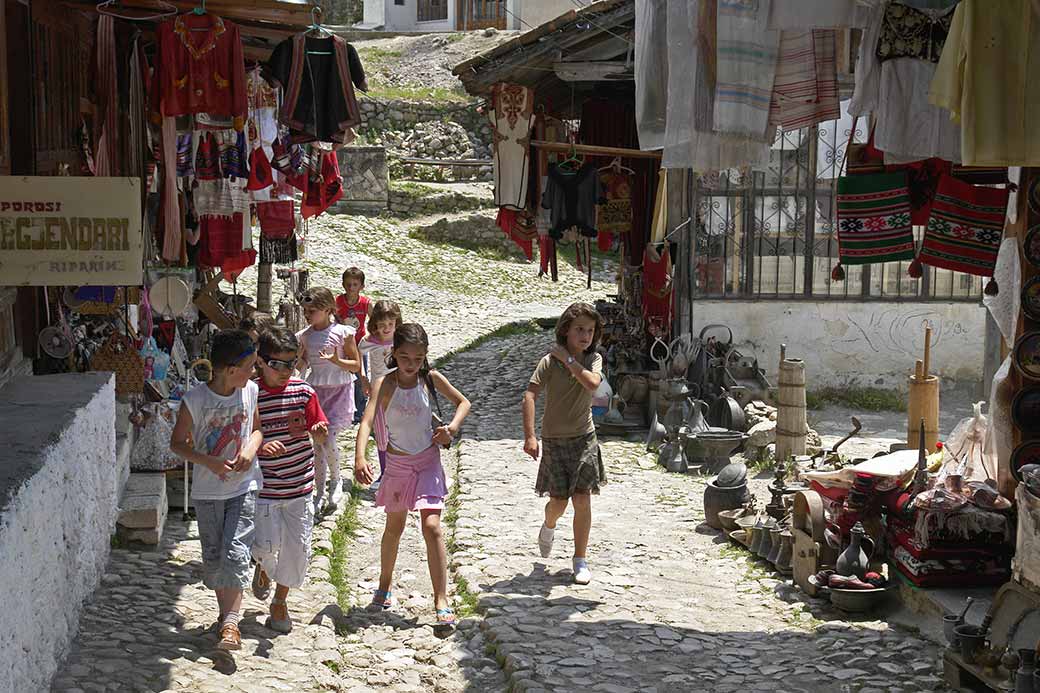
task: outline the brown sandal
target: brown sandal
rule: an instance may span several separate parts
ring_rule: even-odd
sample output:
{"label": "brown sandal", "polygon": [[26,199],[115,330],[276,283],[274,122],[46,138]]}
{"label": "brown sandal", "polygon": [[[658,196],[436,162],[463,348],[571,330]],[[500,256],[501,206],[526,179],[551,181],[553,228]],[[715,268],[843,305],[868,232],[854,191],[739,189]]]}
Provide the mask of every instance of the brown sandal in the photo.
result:
{"label": "brown sandal", "polygon": [[[267,620],[266,627],[280,633],[287,634],[292,631],[292,621],[287,608],[286,601],[279,599],[273,599],[271,602],[271,614]],[[274,607],[281,606],[285,611],[285,619],[277,619],[274,615]]]}
{"label": "brown sandal", "polygon": [[218,649],[229,651],[241,649],[241,635],[238,625],[231,623],[226,623],[220,629],[220,640],[217,645]]}

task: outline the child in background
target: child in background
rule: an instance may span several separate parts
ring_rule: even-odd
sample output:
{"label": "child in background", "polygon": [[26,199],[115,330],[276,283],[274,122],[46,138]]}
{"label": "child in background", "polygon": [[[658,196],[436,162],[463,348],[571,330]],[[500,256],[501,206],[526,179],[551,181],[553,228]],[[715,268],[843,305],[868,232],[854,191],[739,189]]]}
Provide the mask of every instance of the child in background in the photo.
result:
{"label": "child in background", "polygon": [[543,389],[546,396],[541,429],[543,448],[535,489],[540,496],[548,494],[550,498],[545,507],[545,520],[537,538],[542,558],[550,557],[557,520],[564,514],[569,500],[574,508],[573,532],[575,549],[573,559],[574,581],[579,584],[587,584],[592,580],[586,557],[592,518],[590,494],[597,494],[606,478],[591,412],[592,395],[602,380],[602,358],[596,351],[602,334],[603,320],[590,304],[574,303],[562,314],[555,328],[555,342],[548,354],[541,359],[530,380],[522,405],[524,436],[524,451],[537,461],[539,457],[539,442],[535,432],[535,401]]}
{"label": "child in background", "polygon": [[361,360],[354,337],[354,328],[334,323],[335,300],[330,290],[320,287],[307,289],[302,298],[304,317],[310,325],[299,333],[301,365],[307,368],[306,381],[314,388],[328,420],[328,437],[316,448],[314,508],[316,514],[320,512],[325,491],[326,477],[331,483],[328,501],[331,510],[337,507],[342,495],[338,445],[336,439],[338,432],[352,425],[354,412],[354,374],[361,371]]}
{"label": "child in background", "polygon": [[275,325],[275,321],[274,317],[267,313],[256,311],[250,315],[241,319],[237,328],[248,333],[254,344],[259,344],[259,336],[262,331],[267,328]]}
{"label": "child in background", "polygon": [[[392,354],[394,333],[401,324],[402,316],[399,306],[394,302],[382,300],[377,302],[372,306],[368,326],[372,329],[358,345],[366,364],[367,375],[362,375],[361,383],[366,399],[370,396],[372,384],[381,379],[389,372],[388,362]],[[378,445],[380,476],[375,483],[379,484],[386,465],[386,451],[384,446]],[[381,419],[374,422],[377,427],[383,424]],[[378,441],[383,436],[377,436]]]}
{"label": "child in background", "polygon": [[256,456],[263,441],[258,406],[258,386],[250,381],[256,358],[256,348],[246,331],[225,329],[215,335],[211,349],[213,376],[209,383],[199,385],[184,395],[170,442],[170,450],[194,465],[191,492],[196,510],[199,535],[202,546],[203,580],[206,587],[215,590],[219,608],[220,648],[226,650],[241,649],[240,616],[243,591],[250,583],[250,551],[253,540],[256,497],[262,483],[262,475]]}
{"label": "child in background", "polygon": [[[365,287],[366,281],[364,272],[356,267],[350,267],[342,274],[342,285],[345,292],[336,298],[336,315],[339,323],[355,329],[355,341],[359,344],[366,335],[366,323],[370,310],[370,300],[360,294]],[[353,423],[358,423],[367,403],[367,396],[361,388],[355,388],[354,396],[355,400],[355,415]]]}
{"label": "child in background", "polygon": [[252,584],[253,594],[262,601],[266,600],[273,580],[276,586],[266,626],[276,632],[289,633],[293,629],[287,606],[288,590],[303,586],[309,561],[313,523],[314,453],[311,437],[321,445],[328,434],[328,424],[313,388],[304,381],[291,377],[298,362],[299,342],[293,333],[276,325],[261,332],[258,365],[261,372],[258,407],[264,442],[258,454],[264,482],[256,505],[256,531],[252,551],[256,564]]}
{"label": "child in background", "polygon": [[[440,516],[447,493],[446,480],[440,458],[440,446],[449,446],[469,412],[470,403],[441,373],[431,370],[427,360],[429,339],[420,324],[402,324],[395,332],[390,368],[396,369],[383,378],[374,382],[371,397],[359,428],[355,457],[355,477],[361,484],[372,484],[373,476],[365,458],[366,444],[378,411],[382,413],[386,423],[387,461],[383,481],[376,495],[376,505],[384,507],[387,519],[381,542],[381,574],[371,606],[376,609],[389,609],[393,604],[390,589],[400,541],[410,511],[419,510],[426,545],[438,627],[449,627],[455,624],[454,611],[448,606],[447,587],[447,557]],[[451,423],[432,428],[438,391],[457,407]]]}

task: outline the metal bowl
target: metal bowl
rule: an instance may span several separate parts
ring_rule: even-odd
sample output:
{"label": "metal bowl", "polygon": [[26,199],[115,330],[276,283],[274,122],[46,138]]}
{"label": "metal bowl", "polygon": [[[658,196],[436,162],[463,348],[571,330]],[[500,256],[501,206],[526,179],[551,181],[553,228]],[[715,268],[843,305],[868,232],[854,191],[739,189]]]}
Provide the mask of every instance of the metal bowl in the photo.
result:
{"label": "metal bowl", "polygon": [[893,590],[894,586],[865,590],[829,588],[831,602],[837,608],[850,613],[861,613],[870,611],[881,605]]}

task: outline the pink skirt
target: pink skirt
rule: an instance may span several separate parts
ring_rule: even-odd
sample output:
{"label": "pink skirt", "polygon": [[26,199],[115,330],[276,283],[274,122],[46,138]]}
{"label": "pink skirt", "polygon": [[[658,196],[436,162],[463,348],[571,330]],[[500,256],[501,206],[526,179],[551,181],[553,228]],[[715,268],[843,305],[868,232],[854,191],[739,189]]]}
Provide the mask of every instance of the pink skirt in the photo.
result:
{"label": "pink skirt", "polygon": [[355,409],[353,390],[354,386],[353,382],[346,385],[324,386],[312,386],[318,396],[319,403],[328,420],[330,429],[341,430],[352,426]]}
{"label": "pink skirt", "polygon": [[376,506],[384,508],[387,513],[396,512],[422,510],[443,509],[447,491],[446,479],[440,459],[440,448],[432,444],[427,450],[415,455],[399,455],[388,453],[386,457],[386,465],[380,486],[376,494]]}

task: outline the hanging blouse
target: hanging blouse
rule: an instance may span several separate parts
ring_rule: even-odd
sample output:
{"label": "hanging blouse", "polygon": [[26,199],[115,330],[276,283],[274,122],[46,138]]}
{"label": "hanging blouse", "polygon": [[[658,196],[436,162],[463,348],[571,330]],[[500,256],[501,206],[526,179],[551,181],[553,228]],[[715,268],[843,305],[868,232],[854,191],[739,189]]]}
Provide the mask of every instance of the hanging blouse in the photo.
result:
{"label": "hanging blouse", "polygon": [[[891,6],[899,3],[879,3],[870,13],[860,46],[855,77],[855,89],[848,111],[854,116],[863,116],[873,112],[875,116],[874,146],[885,153],[886,164],[937,157],[956,163],[961,161],[961,135],[959,125],[949,117],[949,113],[929,103],[928,91],[936,71],[936,63],[925,58],[909,57],[895,57],[883,60],[879,58],[879,44],[886,17],[892,16]],[[953,9],[918,10],[899,4],[904,8],[928,17],[937,22],[952,13]],[[922,42],[920,52],[927,56],[929,50]],[[904,16],[906,12],[896,9],[895,13]]]}
{"label": "hanging blouse", "polygon": [[156,32],[157,48],[156,62],[150,94],[153,119],[158,124],[160,117],[204,113],[232,118],[236,130],[242,130],[248,110],[245,71],[240,34],[238,26],[215,15],[184,14],[160,24]]}
{"label": "hanging blouse", "polygon": [[999,2],[972,0],[964,0],[957,6],[943,53],[931,84],[931,98],[945,116],[952,115],[960,121],[964,165],[977,166],[1040,166],[1040,130],[1037,126],[1037,115],[1040,111],[1040,91],[1037,87],[1037,77],[1040,73],[1040,12],[1031,6],[1031,0],[1003,0]]}
{"label": "hanging blouse", "polygon": [[880,61],[903,57],[924,60],[937,63],[942,53],[952,20],[953,12],[948,8],[937,15],[897,2],[893,2],[884,9],[878,40],[875,51]]}
{"label": "hanging blouse", "polygon": [[492,88],[492,108],[487,112],[493,130],[492,141],[495,203],[499,206],[517,210],[526,208],[529,176],[530,133],[533,121],[534,90],[521,85],[500,83]]}
{"label": "hanging blouse", "polygon": [[549,234],[555,239],[559,240],[567,229],[575,228],[584,236],[595,237],[597,233],[596,226],[597,205],[603,200],[602,188],[596,167],[590,164],[585,164],[576,172],[567,172],[554,165],[550,166],[546,187],[542,197],[542,207],[551,210],[551,223]]}
{"label": "hanging blouse", "polygon": [[671,263],[669,247],[666,242],[659,254],[652,242],[645,247],[643,259],[643,314],[652,333],[659,331],[665,335],[670,333],[672,318],[672,309],[673,287],[671,275]]}
{"label": "hanging blouse", "polygon": [[321,37],[299,34],[284,41],[275,48],[263,69],[264,78],[283,90],[283,102],[279,117],[280,122],[289,127],[293,142],[300,143],[319,141],[346,145],[354,139],[352,127],[361,123],[361,117],[354,87],[366,92],[367,84],[361,60],[355,48],[338,36]]}

